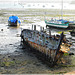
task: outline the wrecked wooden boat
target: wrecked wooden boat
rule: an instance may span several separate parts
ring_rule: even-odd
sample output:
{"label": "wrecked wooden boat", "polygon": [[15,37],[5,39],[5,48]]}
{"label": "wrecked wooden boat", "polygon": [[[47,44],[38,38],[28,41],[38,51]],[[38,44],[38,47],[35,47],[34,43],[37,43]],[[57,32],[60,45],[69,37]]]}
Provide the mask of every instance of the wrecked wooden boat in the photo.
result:
{"label": "wrecked wooden boat", "polygon": [[34,30],[27,29],[23,29],[21,32],[21,38],[23,42],[23,44],[28,45],[28,47],[30,47],[37,51],[41,53],[42,57],[43,55],[47,58],[45,59],[48,60],[52,65],[56,64],[57,61],[61,58],[64,53],[68,53],[68,52],[70,49],[70,45],[68,41],[66,39],[62,31],[61,35],[55,35],[57,36],[53,35],[55,36],[51,35],[51,34],[50,30],[48,35],[46,32],[45,32],[41,30],[42,31],[37,31],[35,27]]}

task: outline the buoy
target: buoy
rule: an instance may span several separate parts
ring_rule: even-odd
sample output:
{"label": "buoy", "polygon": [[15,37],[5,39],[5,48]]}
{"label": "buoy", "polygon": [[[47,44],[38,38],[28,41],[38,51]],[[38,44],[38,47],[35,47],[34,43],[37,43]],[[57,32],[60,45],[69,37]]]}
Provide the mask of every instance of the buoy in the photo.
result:
{"label": "buoy", "polygon": [[3,29],[0,30],[3,31]]}

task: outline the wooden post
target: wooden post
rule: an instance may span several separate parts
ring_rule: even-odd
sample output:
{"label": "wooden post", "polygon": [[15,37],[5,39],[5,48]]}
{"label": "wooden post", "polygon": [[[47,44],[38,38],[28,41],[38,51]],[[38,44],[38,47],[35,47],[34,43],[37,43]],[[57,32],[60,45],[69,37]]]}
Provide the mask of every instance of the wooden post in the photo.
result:
{"label": "wooden post", "polygon": [[34,30],[36,30],[36,25],[34,25]]}
{"label": "wooden post", "polygon": [[49,28],[49,36],[51,36],[51,32]]}
{"label": "wooden post", "polygon": [[44,32],[44,28],[43,26],[43,30]]}
{"label": "wooden post", "polygon": [[33,24],[32,26],[32,31],[33,29]]}
{"label": "wooden post", "polygon": [[22,31],[23,33],[22,29],[21,27],[21,43],[23,38],[22,35]]}
{"label": "wooden post", "polygon": [[40,25],[40,31],[42,31],[42,27]]}

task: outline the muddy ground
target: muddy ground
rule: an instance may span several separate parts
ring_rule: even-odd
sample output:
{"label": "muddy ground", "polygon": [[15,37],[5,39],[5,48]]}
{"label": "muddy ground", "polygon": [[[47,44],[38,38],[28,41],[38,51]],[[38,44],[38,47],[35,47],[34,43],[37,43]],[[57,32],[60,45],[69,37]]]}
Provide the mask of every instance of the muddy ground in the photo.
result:
{"label": "muddy ground", "polygon": [[[37,55],[36,52],[33,51],[29,48],[25,46],[23,47],[21,44],[21,40],[20,35],[21,31],[21,27],[23,28],[23,27],[33,23],[39,22],[44,20],[44,12],[47,12],[45,11],[52,13],[56,12],[53,9],[52,11],[48,10],[36,10],[32,9],[16,10],[9,10],[3,9],[1,10],[0,11],[0,74],[66,74],[64,73],[75,71],[75,55],[64,55],[61,59],[54,67],[50,67],[50,65],[46,63],[45,64],[45,60],[43,61],[38,58],[41,57]],[[69,53],[71,52],[75,54],[75,37],[72,37],[69,33],[68,31],[72,29],[64,29],[66,30],[61,29],[51,28],[52,32],[52,33],[57,32],[65,31],[66,33],[66,35],[69,41],[73,42],[73,44],[72,45]],[[13,27],[9,27],[8,24],[8,20],[9,16],[13,15],[12,14],[19,16],[20,20],[21,18],[21,22],[22,22],[20,27],[17,28]],[[48,18],[50,16],[49,13],[47,15]],[[75,15],[73,15],[68,16],[71,17]],[[55,16],[54,14],[52,17]],[[74,11],[73,12],[74,14]]]}
{"label": "muddy ground", "polygon": [[35,52],[31,52],[30,50],[26,49],[22,49],[21,53],[20,51],[16,51],[13,53],[5,54],[1,55],[3,54],[0,54],[0,73],[3,74],[62,74],[73,71],[75,70],[75,62],[74,64],[75,60],[74,61],[75,57],[73,56],[66,56],[61,59],[64,61],[59,63],[53,67],[50,67],[50,65],[46,63],[43,62],[45,61],[40,60],[38,56],[37,57]]}

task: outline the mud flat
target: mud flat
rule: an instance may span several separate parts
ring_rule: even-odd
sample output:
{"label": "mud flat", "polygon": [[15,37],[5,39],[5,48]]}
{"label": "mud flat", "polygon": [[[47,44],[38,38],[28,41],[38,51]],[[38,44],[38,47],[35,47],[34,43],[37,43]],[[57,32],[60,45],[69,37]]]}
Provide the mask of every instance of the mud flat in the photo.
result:
{"label": "mud flat", "polygon": [[[75,62],[74,64],[75,60],[74,61],[75,57],[75,56],[71,56],[67,55],[67,57],[65,54],[64,58],[63,56],[56,66],[52,67],[48,66],[50,65],[43,62],[45,61],[41,61],[36,55],[36,53],[31,51],[30,49],[26,48],[24,49],[23,49],[20,51],[16,51],[13,53],[4,54],[0,54],[0,74],[63,74],[69,72],[74,71],[75,67]],[[60,61],[63,60],[62,62]]]}
{"label": "mud flat", "polygon": [[[0,74],[64,74],[66,73],[75,71],[75,55],[70,55],[68,54],[64,54],[64,56],[56,63],[58,64],[53,67],[50,67],[49,64],[43,62],[46,62],[39,59],[39,55],[34,52],[29,48],[28,48],[25,46],[24,45],[25,48],[20,47],[20,37],[17,37],[17,34],[20,34],[20,29],[16,28],[15,29],[11,28],[8,27],[7,24],[9,16],[11,16],[13,14],[17,15],[21,19],[22,25],[20,26],[24,26],[30,24],[34,22],[39,22],[41,19],[43,22],[44,18],[44,12],[47,12],[45,11],[49,12],[54,13],[54,11],[48,10],[36,10],[32,9],[16,10],[17,11],[13,10],[6,10],[2,9],[1,11],[0,9],[1,15],[0,13]],[[51,28],[52,32],[63,31],[67,31],[69,30],[64,30],[58,29],[60,30],[52,28],[52,30]],[[75,47],[75,43],[73,43],[73,46],[71,48],[71,52],[74,52],[74,54],[75,54],[75,52],[74,49],[75,51],[74,45]],[[75,40],[74,39],[70,39],[69,37],[69,41],[70,40],[74,42],[75,42]],[[46,16],[48,17],[50,16],[48,12]],[[3,51],[6,51],[6,53],[3,53]],[[75,11],[73,10],[72,12],[74,13]],[[1,30],[2,28],[3,30],[2,32]],[[70,10],[66,11],[69,13],[68,11]],[[53,17],[56,15],[52,16]],[[2,54],[1,52],[2,50]]]}

